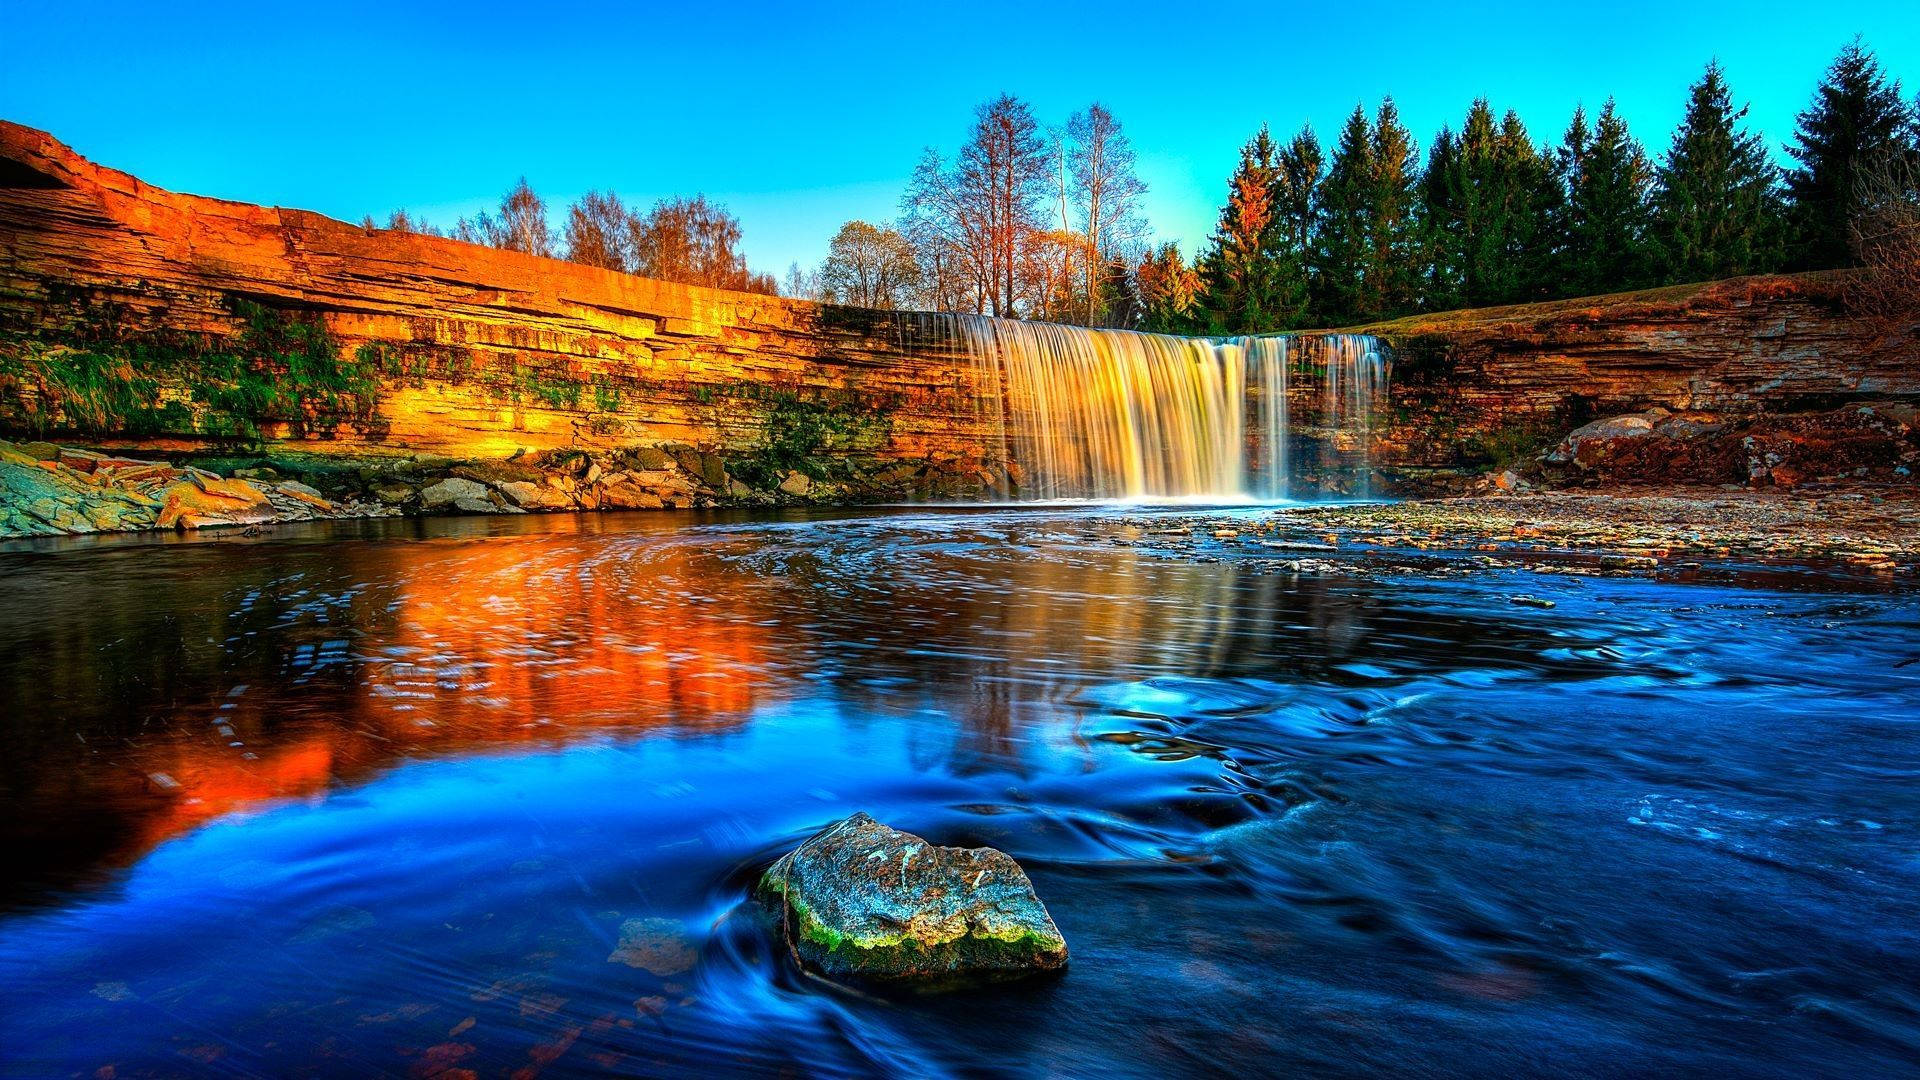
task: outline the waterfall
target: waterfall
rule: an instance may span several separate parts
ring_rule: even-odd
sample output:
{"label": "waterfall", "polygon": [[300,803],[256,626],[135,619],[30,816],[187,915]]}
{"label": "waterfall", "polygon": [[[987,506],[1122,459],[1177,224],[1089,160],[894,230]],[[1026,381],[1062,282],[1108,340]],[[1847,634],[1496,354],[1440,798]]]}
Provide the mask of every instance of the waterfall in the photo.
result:
{"label": "waterfall", "polygon": [[1346,459],[1358,448],[1362,470],[1371,440],[1373,405],[1386,388],[1385,351],[1376,339],[1362,335],[1278,335],[1213,339],[958,315],[954,324],[983,388],[982,419],[1000,438],[1019,499],[1286,499],[1296,490],[1290,400],[1296,363],[1303,373],[1323,362],[1326,422]]}
{"label": "waterfall", "polygon": [[1334,450],[1344,457],[1357,463],[1358,481],[1354,493],[1364,497],[1371,493],[1371,456],[1373,429],[1373,407],[1386,390],[1388,371],[1381,344],[1369,335],[1335,334],[1322,339],[1325,352],[1324,414]]}
{"label": "waterfall", "polygon": [[1292,339],[1283,335],[1226,339],[1219,344],[1223,348],[1240,348],[1254,358],[1249,373],[1255,378],[1260,441],[1250,454],[1257,476],[1257,494],[1271,500],[1285,500],[1292,492],[1288,449],[1289,427],[1289,370]]}

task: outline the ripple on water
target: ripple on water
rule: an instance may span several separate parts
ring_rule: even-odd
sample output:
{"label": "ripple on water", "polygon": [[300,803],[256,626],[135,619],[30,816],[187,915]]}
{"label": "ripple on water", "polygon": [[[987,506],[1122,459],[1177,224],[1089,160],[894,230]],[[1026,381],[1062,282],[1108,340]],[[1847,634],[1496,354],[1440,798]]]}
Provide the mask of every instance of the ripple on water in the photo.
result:
{"label": "ripple on water", "polygon": [[[0,1043],[47,1075],[194,1071],[269,1074],[758,1073],[974,1075],[1041,1064],[1072,1075],[1526,1073],[1911,1074],[1920,1031],[1915,989],[1920,666],[1907,665],[1920,624],[1900,598],[1815,596],[1622,580],[1556,583],[1251,573],[1228,551],[1214,564],[1110,543],[1117,525],[1099,513],[991,511],[769,521],[617,516],[489,523],[487,539],[444,539],[460,523],[411,523],[369,543],[170,545],[135,560],[8,562],[0,579],[0,673],[9,690],[5,835],[29,838],[14,891],[35,905],[0,922]],[[922,1003],[875,1000],[824,986],[787,965],[747,892],[759,871],[820,827],[858,809],[940,843],[992,844],[1024,863],[1074,949],[1074,970],[1043,989]],[[1556,609],[1517,608],[1508,596],[1545,587]]]}

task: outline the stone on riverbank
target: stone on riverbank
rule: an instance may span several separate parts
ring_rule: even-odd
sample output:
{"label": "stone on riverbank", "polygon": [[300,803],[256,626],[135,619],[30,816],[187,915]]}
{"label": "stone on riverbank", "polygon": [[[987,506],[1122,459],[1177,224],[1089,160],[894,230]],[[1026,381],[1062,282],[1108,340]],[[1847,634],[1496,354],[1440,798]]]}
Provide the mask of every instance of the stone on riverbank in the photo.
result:
{"label": "stone on riverbank", "polygon": [[245,525],[262,524],[275,520],[276,514],[265,493],[246,481],[203,476],[190,472],[185,479],[166,488],[161,495],[163,505],[156,519],[157,528],[198,528],[223,525]]}
{"label": "stone on riverbank", "polygon": [[[379,508],[333,500],[301,481],[265,479],[265,469],[236,470],[231,478],[191,465],[140,459],[45,443],[11,444],[0,440],[0,539],[159,529],[190,529],[261,525],[326,517],[361,516],[382,512]],[[237,475],[243,471],[259,474],[250,480]]]}
{"label": "stone on riverbank", "polygon": [[1023,870],[1010,856],[992,848],[940,847],[859,813],[831,825],[774,864],[760,880],[759,894],[777,913],[786,942],[802,966],[834,978],[936,989],[1021,978],[1065,968],[1067,946]]}
{"label": "stone on riverbank", "polygon": [[420,489],[420,496],[423,507],[430,509],[438,509],[455,506],[465,509],[461,504],[463,500],[472,505],[486,504],[485,508],[473,512],[490,512],[494,509],[487,499],[487,486],[474,480],[457,477],[449,477]]}
{"label": "stone on riverbank", "polygon": [[1907,480],[1920,460],[1920,430],[1916,430],[1916,411],[1909,403],[1887,401],[1862,403],[1828,411],[1723,418],[1705,414],[1675,414],[1659,407],[1639,414],[1612,417],[1577,428],[1541,456],[1540,462],[1568,482],[1591,485],[1666,483],[1737,483],[1752,487],[1794,488],[1810,481]]}
{"label": "stone on riverbank", "polygon": [[724,455],[677,444],[614,450],[574,450],[469,461],[414,456],[334,459],[322,455],[276,454],[267,465],[264,450],[239,457],[200,454],[191,459],[145,460],[72,445],[0,442],[0,538],[219,526],[257,526],[289,521],[412,514],[513,514],[548,511],[858,503],[910,499],[958,499],[980,494],[963,480],[970,465],[963,459],[892,461],[876,457],[818,457],[809,464],[821,478],[796,470],[780,480],[751,454],[735,457],[762,488],[730,475]]}

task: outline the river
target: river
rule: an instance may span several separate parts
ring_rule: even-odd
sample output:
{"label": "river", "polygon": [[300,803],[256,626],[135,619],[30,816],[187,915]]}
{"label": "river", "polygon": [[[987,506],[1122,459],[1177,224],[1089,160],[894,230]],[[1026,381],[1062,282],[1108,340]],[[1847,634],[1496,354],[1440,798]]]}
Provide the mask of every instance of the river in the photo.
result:
{"label": "river", "polygon": [[[1920,1076],[1920,613],[1910,595],[1789,575],[1701,584],[1527,574],[1293,574],[1247,557],[1202,561],[1156,547],[1148,510],[1050,508],[736,516],[663,513],[319,523],[256,537],[122,538],[0,549],[0,832],[0,1076],[194,1076],[957,1075],[1507,1075]],[[1060,980],[956,995],[884,998],[842,991],[789,970],[746,896],[757,872],[821,826],[858,809],[936,842],[996,845],[1024,864],[1073,951]]]}

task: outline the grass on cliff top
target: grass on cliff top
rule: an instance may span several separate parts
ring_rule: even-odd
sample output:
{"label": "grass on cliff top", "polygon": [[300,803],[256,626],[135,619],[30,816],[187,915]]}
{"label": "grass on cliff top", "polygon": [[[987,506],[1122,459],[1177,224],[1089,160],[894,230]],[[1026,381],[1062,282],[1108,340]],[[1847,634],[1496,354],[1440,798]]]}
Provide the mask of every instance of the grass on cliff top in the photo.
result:
{"label": "grass on cliff top", "polygon": [[1609,318],[1631,317],[1642,313],[1651,314],[1707,299],[1750,299],[1799,294],[1836,296],[1844,272],[1822,271],[1789,275],[1758,275],[1551,301],[1420,314],[1344,328],[1343,332],[1372,334],[1387,337],[1408,337]]}

